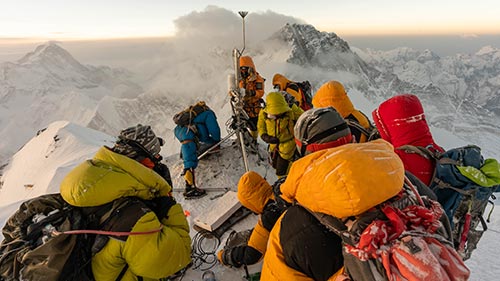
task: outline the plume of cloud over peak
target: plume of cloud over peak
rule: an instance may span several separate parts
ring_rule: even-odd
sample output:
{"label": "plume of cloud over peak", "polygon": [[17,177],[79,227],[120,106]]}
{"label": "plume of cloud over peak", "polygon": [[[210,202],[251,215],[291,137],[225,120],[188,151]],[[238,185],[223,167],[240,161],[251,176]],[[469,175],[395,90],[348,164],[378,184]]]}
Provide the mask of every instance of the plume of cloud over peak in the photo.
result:
{"label": "plume of cloud over peak", "polygon": [[[175,37],[181,39],[207,44],[241,45],[242,37],[242,20],[238,13],[212,5],[208,5],[202,12],[194,11],[186,15],[177,18],[174,22],[177,31]],[[247,42],[258,42],[267,38],[287,23],[304,23],[304,21],[293,17],[281,14],[268,10],[264,12],[251,12],[245,17],[246,37]]]}

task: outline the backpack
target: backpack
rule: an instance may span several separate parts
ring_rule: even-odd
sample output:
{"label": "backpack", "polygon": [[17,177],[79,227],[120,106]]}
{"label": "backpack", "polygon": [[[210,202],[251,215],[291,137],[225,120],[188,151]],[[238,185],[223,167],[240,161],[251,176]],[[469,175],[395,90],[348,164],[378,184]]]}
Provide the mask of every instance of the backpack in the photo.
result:
{"label": "backpack", "polygon": [[[366,136],[366,141],[371,141],[380,138],[380,136],[379,132],[375,126],[369,121],[369,128],[364,127],[356,121],[352,119],[348,118],[344,118],[349,127],[357,129],[362,134]],[[363,112],[359,111],[362,115],[366,116]],[[368,117],[367,120],[369,120]]]}
{"label": "backpack", "polygon": [[302,98],[301,105],[302,103],[302,107],[301,107],[304,111],[313,108],[312,101],[312,87],[309,81],[305,80],[307,81],[297,82],[292,82],[297,85]]}
{"label": "backpack", "polygon": [[201,113],[210,109],[203,100],[194,105],[190,106],[186,109],[174,115],[173,118],[174,123],[180,126],[187,126],[192,125],[194,118]]}
{"label": "backpack", "polygon": [[[22,203],[19,208],[8,220],[2,230],[4,238],[0,245],[0,280],[63,280],[86,281],[94,280],[91,267],[91,257],[105,246],[109,238],[108,236],[91,234],[92,230],[130,231],[137,221],[145,213],[144,204],[138,204],[140,199],[130,198],[120,198],[110,203],[95,207],[74,207],[65,202],[59,193],[39,196]],[[120,219],[112,214],[126,214],[127,220]],[[69,231],[81,232],[81,234],[65,234]],[[122,240],[128,236],[116,238]]]}
{"label": "backpack", "polygon": [[[487,205],[494,192],[500,191],[500,170],[497,161],[489,158],[485,161],[478,146],[472,145],[450,149],[442,153],[424,147],[405,145],[396,149],[403,150],[407,153],[416,153],[428,159],[435,161],[436,166],[430,187],[434,192],[448,217],[453,231],[454,246],[465,261],[469,258],[483,234],[487,229],[487,225],[483,216]],[[496,179],[494,174],[483,173],[483,169],[488,166],[495,168],[496,163]],[[470,175],[484,175],[483,180],[475,179]],[[482,228],[477,229],[480,223]]]}
{"label": "backpack", "polygon": [[405,180],[404,188],[399,194],[358,216],[342,220],[329,215],[305,209],[310,213],[331,231],[337,234],[342,239],[345,272],[354,280],[467,280],[470,273],[451,243],[446,237],[446,231],[439,220],[443,214],[443,210],[439,203],[426,197],[421,197],[409,180]]}

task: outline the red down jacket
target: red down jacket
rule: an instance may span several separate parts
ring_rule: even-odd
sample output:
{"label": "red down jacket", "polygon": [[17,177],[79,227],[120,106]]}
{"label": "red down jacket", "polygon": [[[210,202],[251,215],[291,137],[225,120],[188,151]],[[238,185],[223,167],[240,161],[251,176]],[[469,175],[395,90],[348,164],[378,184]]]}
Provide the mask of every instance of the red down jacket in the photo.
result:
{"label": "red down jacket", "polygon": [[381,137],[393,145],[396,153],[400,156],[404,164],[405,170],[409,171],[416,176],[428,186],[432,178],[435,165],[433,160],[424,158],[418,154],[408,152],[398,148],[404,145],[409,145],[426,147],[433,151],[443,152],[444,150],[439,146],[434,141],[424,115],[424,111],[421,103],[417,96],[410,94],[401,94],[393,97],[381,103],[379,107],[372,112],[373,119]]}

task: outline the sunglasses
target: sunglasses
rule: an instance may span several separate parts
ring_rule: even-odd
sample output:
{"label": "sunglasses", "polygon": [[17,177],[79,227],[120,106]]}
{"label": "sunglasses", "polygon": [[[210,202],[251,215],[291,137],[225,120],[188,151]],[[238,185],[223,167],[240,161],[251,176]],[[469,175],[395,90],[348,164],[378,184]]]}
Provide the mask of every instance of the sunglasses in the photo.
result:
{"label": "sunglasses", "polygon": [[249,68],[247,67],[240,67],[240,71],[248,71]]}

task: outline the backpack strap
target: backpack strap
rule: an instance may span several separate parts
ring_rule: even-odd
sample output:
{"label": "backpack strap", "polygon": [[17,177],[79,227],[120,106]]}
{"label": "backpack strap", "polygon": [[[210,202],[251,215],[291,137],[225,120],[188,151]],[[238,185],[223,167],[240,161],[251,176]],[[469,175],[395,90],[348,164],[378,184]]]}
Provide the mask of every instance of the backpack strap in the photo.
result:
{"label": "backpack strap", "polygon": [[350,245],[354,245],[354,242],[346,224],[340,219],[330,215],[319,212],[315,212],[297,202],[294,203],[299,206],[308,212],[314,217],[323,225],[328,229],[340,237],[344,243],[346,243]]}
{"label": "backpack strap", "polygon": [[398,150],[402,150],[407,153],[414,153],[419,155],[427,159],[431,160],[438,161],[439,157],[436,153],[432,152],[429,148],[421,146],[408,145],[404,145],[396,148]]}

